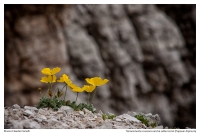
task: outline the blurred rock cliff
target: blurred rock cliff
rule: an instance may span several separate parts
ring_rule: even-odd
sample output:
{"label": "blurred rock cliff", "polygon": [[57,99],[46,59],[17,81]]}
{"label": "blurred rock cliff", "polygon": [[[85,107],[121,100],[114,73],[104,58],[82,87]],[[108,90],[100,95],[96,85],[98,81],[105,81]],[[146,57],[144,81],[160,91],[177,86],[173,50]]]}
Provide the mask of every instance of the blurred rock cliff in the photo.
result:
{"label": "blurred rock cliff", "polygon": [[[110,79],[108,84],[98,88],[97,95],[94,101],[94,106],[103,111],[118,114],[124,113],[130,111],[159,114],[162,120],[164,126],[185,128],[186,126],[196,128],[196,5],[5,5],[5,16],[4,20],[5,24],[4,65],[5,70],[4,75],[4,86],[5,98],[4,105],[9,106],[16,103],[20,105],[37,105],[40,96],[36,88],[41,87],[46,93],[47,85],[39,82],[42,76],[41,69],[45,67],[60,67],[61,71],[57,77],[64,73],[68,74],[73,81],[81,86],[86,83],[84,78],[96,76]],[[87,98],[86,93],[79,95],[78,102],[86,102]],[[75,100],[76,94],[68,91],[67,99]],[[54,84],[61,89],[62,84]]]}

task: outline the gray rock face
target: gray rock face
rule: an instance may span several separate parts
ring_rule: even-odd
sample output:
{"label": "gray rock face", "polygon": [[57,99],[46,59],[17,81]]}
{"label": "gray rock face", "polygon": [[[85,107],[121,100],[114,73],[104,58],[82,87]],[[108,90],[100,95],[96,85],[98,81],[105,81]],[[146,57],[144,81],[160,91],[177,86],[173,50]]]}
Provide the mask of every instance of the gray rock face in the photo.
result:
{"label": "gray rock face", "polygon": [[[94,106],[105,112],[109,111],[119,115],[128,111],[128,110],[141,111],[145,113],[152,112],[159,114],[162,119],[161,123],[170,127],[175,127],[181,124],[183,129],[185,126],[196,127],[196,53],[196,5],[116,5],[111,5],[19,5],[5,6],[5,85],[4,89],[5,95],[5,106],[13,106],[12,109],[18,109],[23,106],[28,105],[35,105],[39,102],[40,94],[35,90],[40,86],[43,90],[43,95],[49,85],[40,83],[41,75],[41,69],[45,67],[60,67],[61,71],[56,75],[58,79],[63,73],[68,74],[73,81],[81,86],[85,84],[85,78],[89,77],[98,76],[109,79],[109,83],[103,86],[98,88],[97,94],[94,100]],[[59,119],[63,119],[64,115],[71,113],[72,110],[68,109],[58,113]],[[76,94],[68,91],[66,100],[74,101]],[[26,110],[32,110],[34,114],[38,113],[45,116],[45,111],[32,109],[26,106]],[[84,94],[79,95],[78,102],[86,102],[88,96]],[[16,119],[21,118],[22,112],[13,116]],[[56,83],[53,87],[61,89],[63,86]],[[34,116],[26,112],[26,117]],[[57,124],[58,128],[63,125]],[[42,117],[36,120],[41,121]],[[14,113],[19,111],[12,110]],[[17,102],[20,106],[15,105]],[[75,126],[83,126],[79,124]],[[117,126],[114,128],[122,128]]]}

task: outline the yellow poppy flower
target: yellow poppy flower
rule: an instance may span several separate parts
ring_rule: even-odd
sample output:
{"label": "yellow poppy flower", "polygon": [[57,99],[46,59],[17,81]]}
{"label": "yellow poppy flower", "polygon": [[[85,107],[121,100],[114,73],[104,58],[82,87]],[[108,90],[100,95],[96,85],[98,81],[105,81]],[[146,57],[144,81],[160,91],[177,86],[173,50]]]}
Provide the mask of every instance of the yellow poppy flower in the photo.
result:
{"label": "yellow poppy flower", "polygon": [[65,82],[63,77],[61,76],[59,80],[56,81],[58,82]]}
{"label": "yellow poppy flower", "polygon": [[46,83],[51,83],[56,82],[56,76],[54,75],[51,76],[50,74],[48,77],[44,76],[42,78],[40,81]]}
{"label": "yellow poppy flower", "polygon": [[84,90],[84,88],[81,88],[77,86],[74,84],[70,84],[70,86],[69,86],[72,91],[75,92],[83,92]]}
{"label": "yellow poppy flower", "polygon": [[105,84],[109,81],[108,79],[104,79],[104,80],[99,77],[95,77],[93,78],[89,78],[91,79],[87,78],[84,80],[88,81],[86,82],[94,86],[101,86]]}
{"label": "yellow poppy flower", "polygon": [[90,93],[96,88],[96,86],[90,85],[84,85],[83,89],[87,92]]}
{"label": "yellow poppy flower", "polygon": [[63,78],[65,82],[68,86],[71,84],[72,84],[72,82],[66,74],[63,74]]}
{"label": "yellow poppy flower", "polygon": [[53,75],[57,73],[62,69],[58,67],[55,68],[52,69],[52,70],[49,68],[45,68],[41,70],[42,73],[46,75]]}

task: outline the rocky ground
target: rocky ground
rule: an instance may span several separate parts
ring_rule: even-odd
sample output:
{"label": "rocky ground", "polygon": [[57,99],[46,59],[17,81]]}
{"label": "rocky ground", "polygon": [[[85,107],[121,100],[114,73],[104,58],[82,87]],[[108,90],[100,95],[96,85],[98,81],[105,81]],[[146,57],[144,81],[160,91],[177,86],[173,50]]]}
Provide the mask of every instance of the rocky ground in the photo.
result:
{"label": "rocky ground", "polygon": [[100,110],[95,113],[93,113],[85,108],[81,111],[75,111],[71,107],[67,106],[63,106],[56,111],[54,111],[51,109],[45,108],[41,109],[37,109],[36,107],[27,106],[21,107],[19,105],[15,104],[13,106],[9,107],[4,107],[4,128],[7,129],[58,129],[56,128],[65,129],[86,129],[90,128],[97,129],[149,129],[153,127],[144,124],[134,116],[139,115],[143,115],[145,119],[148,119],[149,123],[156,123],[155,129],[163,129],[163,125],[159,125],[160,119],[159,115],[152,115],[151,113],[147,114],[132,112],[128,112],[125,114],[119,115],[112,119],[107,119],[103,120],[102,116],[103,112]]}

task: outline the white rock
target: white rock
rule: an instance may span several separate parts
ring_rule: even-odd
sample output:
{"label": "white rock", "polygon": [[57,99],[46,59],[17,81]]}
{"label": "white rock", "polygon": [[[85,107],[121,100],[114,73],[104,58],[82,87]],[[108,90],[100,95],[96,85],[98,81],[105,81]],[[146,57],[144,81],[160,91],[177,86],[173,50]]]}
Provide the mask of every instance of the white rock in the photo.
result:
{"label": "white rock", "polygon": [[21,111],[18,109],[13,109],[13,114],[17,114],[17,112]]}
{"label": "white rock", "polygon": [[46,120],[47,119],[46,116],[42,115],[40,115],[37,117],[43,120]]}
{"label": "white rock", "polygon": [[163,129],[163,128],[162,124],[161,126],[158,126],[152,129]]}
{"label": "white rock", "polygon": [[68,121],[72,123],[74,123],[76,122],[72,119],[70,118],[65,120]]}
{"label": "white rock", "polygon": [[94,114],[90,111],[88,109],[84,108],[83,110],[86,114],[87,116],[94,117]]}
{"label": "white rock", "polygon": [[13,114],[15,115],[12,115],[12,118],[15,120],[19,120],[20,118],[17,114]]}
{"label": "white rock", "polygon": [[25,110],[24,113],[24,115],[28,116],[33,115],[35,114],[29,110]]}
{"label": "white rock", "polygon": [[42,123],[49,123],[49,121],[44,119],[43,118]]}
{"label": "white rock", "polygon": [[144,115],[146,116],[149,117],[147,116],[152,116],[152,114],[150,113]]}
{"label": "white rock", "polygon": [[123,121],[121,119],[117,118],[116,117],[116,121],[121,122],[119,121]]}
{"label": "white rock", "polygon": [[92,118],[90,119],[87,120],[93,121],[97,119],[94,118]]}
{"label": "white rock", "polygon": [[96,127],[96,123],[89,121],[86,126],[86,128],[95,128]]}
{"label": "white rock", "polygon": [[70,128],[69,125],[68,125],[64,123],[62,123],[62,128]]}
{"label": "white rock", "polygon": [[29,120],[24,120],[20,121],[10,121],[12,124],[14,129],[24,129],[22,128],[31,129],[38,129],[42,127],[37,123],[37,122]]}
{"label": "white rock", "polygon": [[96,113],[97,117],[102,117],[102,114],[98,113],[97,114]]}
{"label": "white rock", "polygon": [[95,120],[98,124],[98,122],[102,122],[104,120],[100,117],[96,117],[98,118],[95,118]]}
{"label": "white rock", "polygon": [[82,110],[86,113],[90,114],[93,113],[89,110],[85,108]]}
{"label": "white rock", "polygon": [[47,113],[45,110],[41,109],[40,110],[39,108],[38,113],[42,115],[46,115]]}
{"label": "white rock", "polygon": [[124,129],[124,127],[123,126],[119,126],[113,125],[112,128],[115,129]]}
{"label": "white rock", "polygon": [[56,128],[57,129],[69,128],[69,126],[64,123],[60,124],[61,123],[57,123],[54,125],[55,126],[50,128],[54,129]]}
{"label": "white rock", "polygon": [[57,120],[62,120],[63,118],[63,114],[57,114]]}
{"label": "white rock", "polygon": [[55,114],[56,116],[57,112],[49,111],[50,114],[54,116]]}
{"label": "white rock", "polygon": [[100,127],[96,127],[96,128],[105,129],[112,129],[112,125],[113,127],[112,123],[107,122],[105,123],[101,126]]}
{"label": "white rock", "polygon": [[130,121],[132,121],[140,123],[140,121],[138,119],[127,114],[122,114],[124,115],[117,116],[116,120],[117,118],[122,119],[124,118]]}
{"label": "white rock", "polygon": [[51,125],[54,125],[60,121],[56,120],[58,119],[52,118],[50,120],[49,118],[49,123],[51,123]]}
{"label": "white rock", "polygon": [[16,109],[21,109],[21,108],[18,104],[14,104],[12,107]]}
{"label": "white rock", "polygon": [[24,109],[28,110],[32,110],[36,112],[39,110],[35,107],[28,106],[24,106]]}
{"label": "white rock", "polygon": [[57,114],[64,114],[64,112],[62,111],[57,111]]}
{"label": "white rock", "polygon": [[75,110],[74,109],[68,106],[63,106],[59,109],[66,112],[67,113],[71,113]]}
{"label": "white rock", "polygon": [[102,115],[104,113],[100,110],[97,112]]}
{"label": "white rock", "polygon": [[75,116],[80,116],[80,113],[76,111],[74,111],[73,114]]}
{"label": "white rock", "polygon": [[7,116],[8,115],[8,111],[4,109],[4,116]]}
{"label": "white rock", "polygon": [[83,124],[82,125],[82,121],[81,121],[77,122],[77,123],[75,127],[77,127],[79,129],[83,129],[87,126]]}
{"label": "white rock", "polygon": [[79,111],[79,114],[84,115],[84,112],[83,111]]}
{"label": "white rock", "polygon": [[37,123],[38,122],[28,120],[24,120],[26,121],[23,121],[23,128],[30,129],[38,129],[42,127]]}
{"label": "white rock", "polygon": [[42,123],[42,119],[38,118],[34,118],[32,119],[40,123],[41,121]]}
{"label": "white rock", "polygon": [[13,126],[14,129],[23,129],[23,126],[22,121],[20,122],[16,120],[10,120],[10,122]]}
{"label": "white rock", "polygon": [[28,120],[28,117],[24,116],[24,119]]}

